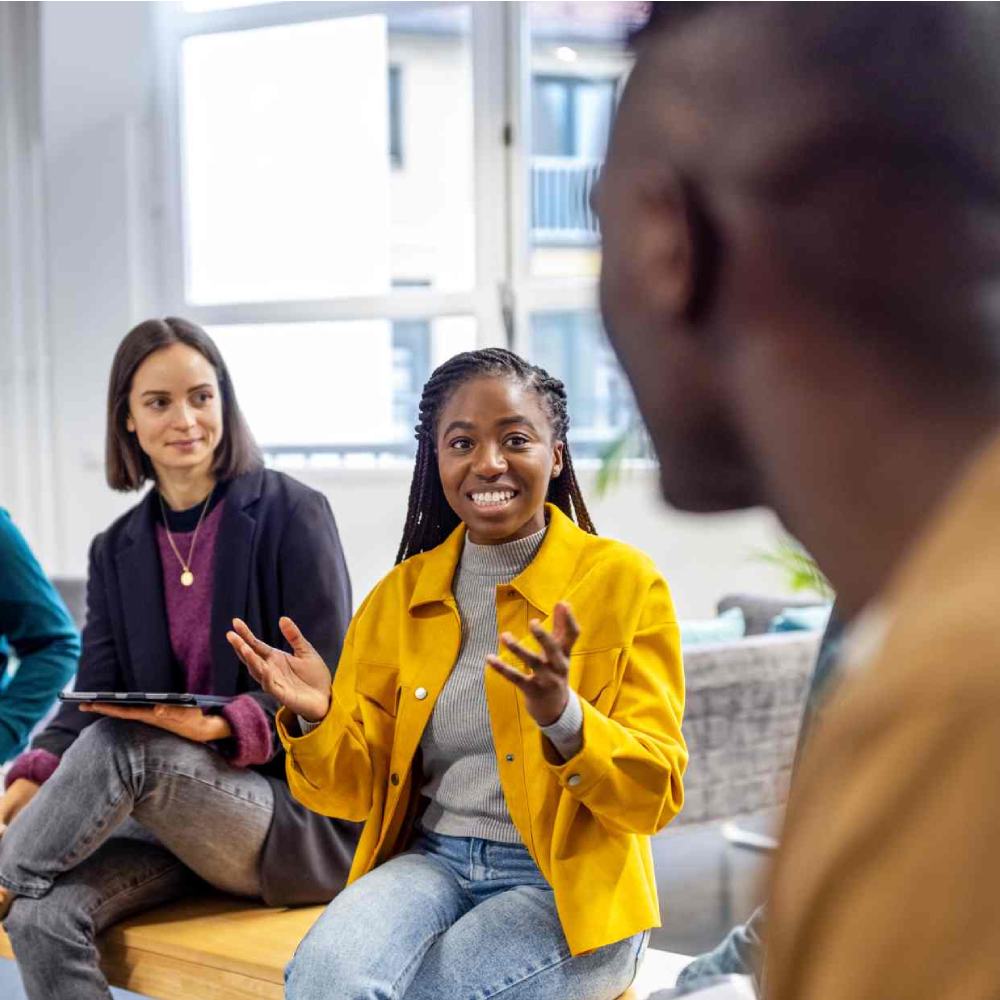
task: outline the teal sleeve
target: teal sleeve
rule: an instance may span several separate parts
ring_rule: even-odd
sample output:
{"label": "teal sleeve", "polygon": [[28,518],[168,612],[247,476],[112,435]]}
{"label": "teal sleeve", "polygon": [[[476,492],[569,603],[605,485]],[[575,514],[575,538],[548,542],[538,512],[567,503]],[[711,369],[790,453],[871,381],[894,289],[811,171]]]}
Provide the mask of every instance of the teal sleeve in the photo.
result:
{"label": "teal sleeve", "polygon": [[0,761],[8,760],[26,745],[32,729],[45,715],[59,693],[75,673],[80,651],[79,635],[64,604],[6,511],[0,509],[0,665],[6,666],[6,651],[13,650],[19,663],[13,677],[5,673],[0,683]]}

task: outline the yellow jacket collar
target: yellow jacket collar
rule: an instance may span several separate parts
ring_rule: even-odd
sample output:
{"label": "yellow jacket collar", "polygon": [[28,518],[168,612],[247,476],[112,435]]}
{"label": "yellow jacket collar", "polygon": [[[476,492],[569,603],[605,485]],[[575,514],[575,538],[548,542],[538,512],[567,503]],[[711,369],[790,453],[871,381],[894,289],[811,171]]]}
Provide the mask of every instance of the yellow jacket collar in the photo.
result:
{"label": "yellow jacket collar", "polygon": [[[554,505],[546,503],[548,526],[544,540],[535,558],[510,584],[534,607],[547,616],[551,614],[555,605],[564,595],[587,536],[570,518]],[[466,526],[460,523],[443,543],[426,553],[408,606],[410,611],[420,606],[436,602],[454,603],[452,584],[464,544]]]}

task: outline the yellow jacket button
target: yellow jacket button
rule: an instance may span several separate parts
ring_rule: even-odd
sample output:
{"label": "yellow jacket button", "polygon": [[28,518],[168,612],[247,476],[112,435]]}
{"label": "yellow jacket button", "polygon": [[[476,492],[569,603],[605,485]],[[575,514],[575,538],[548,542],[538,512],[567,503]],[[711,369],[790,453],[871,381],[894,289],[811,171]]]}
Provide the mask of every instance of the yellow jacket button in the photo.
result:
{"label": "yellow jacket button", "polygon": [[416,699],[421,700],[426,699],[428,693],[425,687],[417,687],[414,692]]}
{"label": "yellow jacket button", "polygon": [[393,772],[390,777],[390,781],[393,786],[398,786],[400,782],[398,773]]}
{"label": "yellow jacket button", "polygon": [[568,787],[576,787],[582,782],[582,778],[580,774],[573,774],[568,777],[567,782]]}
{"label": "yellow jacket button", "polygon": [[515,758],[513,754],[507,753],[509,754],[506,754],[505,758],[507,762],[512,762],[516,759]]}

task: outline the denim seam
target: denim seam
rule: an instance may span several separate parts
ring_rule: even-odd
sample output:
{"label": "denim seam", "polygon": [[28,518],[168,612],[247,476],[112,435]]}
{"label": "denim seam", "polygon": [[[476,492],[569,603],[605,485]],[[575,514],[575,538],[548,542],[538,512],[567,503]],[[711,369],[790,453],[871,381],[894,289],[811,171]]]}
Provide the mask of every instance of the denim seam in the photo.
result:
{"label": "denim seam", "polygon": [[572,960],[572,954],[565,955],[560,952],[555,952],[555,961],[547,961],[539,967],[526,970],[518,979],[495,990],[490,987],[484,987],[482,991],[471,995],[468,1000],[489,1000],[489,998],[500,996],[520,986],[539,975],[557,968]]}
{"label": "denim seam", "polygon": [[181,777],[226,794],[237,801],[251,805],[266,811],[270,811],[272,807],[269,803],[263,803],[256,799],[243,796],[229,788],[223,787],[213,782],[178,769],[155,767],[149,767],[143,770],[145,774],[152,774],[170,777]]}
{"label": "denim seam", "polygon": [[0,874],[0,886],[4,887],[12,892],[16,895],[36,899],[41,898],[48,891],[49,886],[44,885],[25,888],[24,884],[19,884]]}
{"label": "denim seam", "polygon": [[640,933],[640,940],[637,948],[633,965],[633,972],[629,987],[633,984],[638,976],[640,963],[645,954],[651,932],[647,930]]}
{"label": "denim seam", "polygon": [[112,902],[128,896],[171,873],[185,866],[179,860],[175,861],[155,874],[136,883],[127,886],[121,891],[107,897],[99,902],[89,913],[92,919],[100,912],[102,908]]}
{"label": "denim seam", "polygon": [[422,942],[421,948],[415,949],[415,953],[411,960],[401,971],[395,980],[391,982],[389,987],[392,998],[398,998],[402,995],[397,990],[399,983],[405,979],[414,967],[422,963],[426,957],[428,952],[433,945],[445,932],[448,928],[431,935]]}
{"label": "denim seam", "polygon": [[[540,967],[529,971],[514,982],[501,988],[495,992],[489,992],[490,987],[484,987],[485,991],[472,995],[468,1000],[490,1000],[490,998],[499,996],[515,988],[519,987],[534,977],[557,968],[572,960],[573,956],[571,954],[560,957],[558,961],[551,962]],[[638,973],[639,964],[643,951],[643,943],[640,936],[640,944],[633,963],[633,973],[629,983],[625,988],[627,990],[635,980]],[[558,957],[562,953],[556,953]]]}
{"label": "denim seam", "polygon": [[[77,856],[75,851],[71,851],[59,858],[55,864],[67,871],[79,864],[83,859]],[[86,836],[79,837],[77,843],[85,848],[91,845],[93,838],[92,834],[101,832],[108,825],[99,823],[88,830]],[[119,796],[109,803],[108,812],[114,811],[119,804],[127,795],[127,790],[123,790]],[[55,879],[54,877],[50,882],[49,888]]]}

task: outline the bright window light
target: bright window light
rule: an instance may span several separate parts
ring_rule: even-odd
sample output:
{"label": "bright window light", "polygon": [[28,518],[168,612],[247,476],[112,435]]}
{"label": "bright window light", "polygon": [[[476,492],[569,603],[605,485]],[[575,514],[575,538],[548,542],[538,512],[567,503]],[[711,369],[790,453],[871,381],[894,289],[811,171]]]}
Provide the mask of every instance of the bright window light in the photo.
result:
{"label": "bright window light", "polygon": [[395,283],[418,281],[432,290],[465,291],[474,283],[472,80],[467,8],[458,5],[444,24],[423,25],[420,10],[406,16],[405,30],[396,30],[397,16],[371,15],[189,37],[182,46],[182,118],[187,300],[196,304],[316,299],[388,294]]}
{"label": "bright window light", "polygon": [[[273,453],[335,449],[342,453],[372,456],[385,453],[409,457],[415,446],[413,435],[421,389],[432,369],[453,354],[476,347],[476,323],[471,317],[457,316],[423,320],[390,321],[382,319],[353,321],[219,326],[208,328],[226,359],[240,403],[258,443]],[[279,401],[294,400],[291,406]]]}

